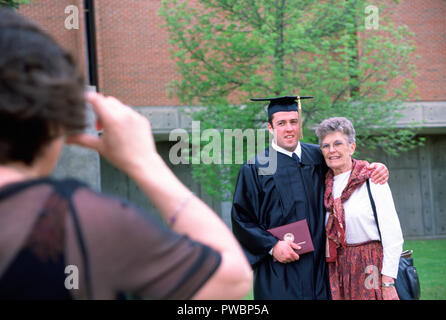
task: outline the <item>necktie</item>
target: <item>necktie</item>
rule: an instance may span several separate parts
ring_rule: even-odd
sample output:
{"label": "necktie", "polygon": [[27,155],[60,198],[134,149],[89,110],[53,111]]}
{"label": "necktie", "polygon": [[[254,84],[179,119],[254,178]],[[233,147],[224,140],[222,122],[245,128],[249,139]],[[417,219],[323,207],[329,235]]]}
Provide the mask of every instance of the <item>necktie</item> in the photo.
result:
{"label": "necktie", "polygon": [[298,162],[300,164],[301,163],[300,159],[297,155],[297,154],[293,152],[292,157],[292,158]]}

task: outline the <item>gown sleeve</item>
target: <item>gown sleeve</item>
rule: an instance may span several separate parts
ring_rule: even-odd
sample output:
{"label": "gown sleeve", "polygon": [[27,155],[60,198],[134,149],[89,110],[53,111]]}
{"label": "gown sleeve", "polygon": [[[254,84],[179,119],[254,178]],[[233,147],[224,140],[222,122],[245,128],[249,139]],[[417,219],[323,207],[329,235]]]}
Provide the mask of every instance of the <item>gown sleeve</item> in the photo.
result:
{"label": "gown sleeve", "polygon": [[261,223],[260,214],[260,207],[262,191],[258,179],[255,166],[244,164],[241,168],[237,181],[233,202],[232,210],[231,214],[232,218],[232,226],[233,232],[240,243],[250,263],[253,266],[267,256],[278,240],[267,231],[268,227]]}

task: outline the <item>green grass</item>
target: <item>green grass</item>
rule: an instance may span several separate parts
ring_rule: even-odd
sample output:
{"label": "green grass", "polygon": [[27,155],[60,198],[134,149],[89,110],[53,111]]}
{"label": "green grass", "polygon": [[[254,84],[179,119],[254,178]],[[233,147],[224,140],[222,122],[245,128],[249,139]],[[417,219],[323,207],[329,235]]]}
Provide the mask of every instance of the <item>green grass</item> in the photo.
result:
{"label": "green grass", "polygon": [[445,266],[446,262],[446,239],[438,239],[436,240],[405,240],[404,249],[409,249],[413,250],[414,265],[417,269],[420,281],[421,293],[421,300],[446,300],[446,270]]}
{"label": "green grass", "polygon": [[[436,240],[406,240],[404,244],[404,250],[408,249],[413,250],[414,265],[417,269],[420,281],[421,293],[421,300],[446,300],[446,239],[438,239]],[[251,290],[250,294],[245,297],[246,300],[253,300],[253,293]]]}

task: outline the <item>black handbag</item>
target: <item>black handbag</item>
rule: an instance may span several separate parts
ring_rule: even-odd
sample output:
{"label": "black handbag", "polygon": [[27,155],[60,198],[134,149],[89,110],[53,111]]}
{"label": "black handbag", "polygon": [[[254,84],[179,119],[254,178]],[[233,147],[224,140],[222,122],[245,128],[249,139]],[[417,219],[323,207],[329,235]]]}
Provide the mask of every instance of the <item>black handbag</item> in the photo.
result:
{"label": "black handbag", "polygon": [[[420,297],[420,284],[418,274],[412,258],[413,250],[407,250],[402,252],[399,263],[397,278],[395,280],[395,287],[400,300],[418,300]],[[382,241],[378,220],[375,203],[372,196],[370,188],[370,183],[367,179],[367,188],[374,215],[375,220],[380,238]]]}

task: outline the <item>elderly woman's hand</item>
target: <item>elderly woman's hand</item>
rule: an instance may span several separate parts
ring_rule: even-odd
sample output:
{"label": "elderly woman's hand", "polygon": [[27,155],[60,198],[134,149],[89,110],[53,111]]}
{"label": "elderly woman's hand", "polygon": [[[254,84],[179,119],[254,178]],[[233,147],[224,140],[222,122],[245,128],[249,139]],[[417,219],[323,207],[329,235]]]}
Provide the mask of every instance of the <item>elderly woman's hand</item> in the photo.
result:
{"label": "elderly woman's hand", "polygon": [[388,181],[389,175],[389,171],[387,167],[383,164],[374,162],[375,163],[371,163],[368,167],[369,170],[373,170],[373,172],[371,176],[371,181],[376,184],[384,184]]}
{"label": "elderly woman's hand", "polygon": [[399,300],[398,293],[396,292],[395,283],[395,279],[385,275],[382,275],[381,281],[383,282],[381,283],[392,284],[393,284],[393,286],[387,287],[383,286],[381,287],[381,291],[383,295],[383,300]]}
{"label": "elderly woman's hand", "polygon": [[383,287],[382,290],[383,300],[399,300],[399,298],[395,287]]}
{"label": "elderly woman's hand", "polygon": [[[383,300],[399,300],[399,299],[395,286],[382,286],[382,290]],[[394,284],[394,279],[388,276],[382,275],[382,283],[390,284]]]}
{"label": "elderly woman's hand", "polygon": [[143,166],[151,165],[152,162],[157,163],[160,158],[156,150],[150,123],[146,118],[122,103],[114,97],[105,97],[99,93],[89,92],[86,96],[87,101],[91,104],[100,124],[103,128],[103,134],[99,137],[94,135],[84,134],[68,137],[66,142],[70,144],[75,144],[96,150],[100,155],[125,172],[136,171]]}

